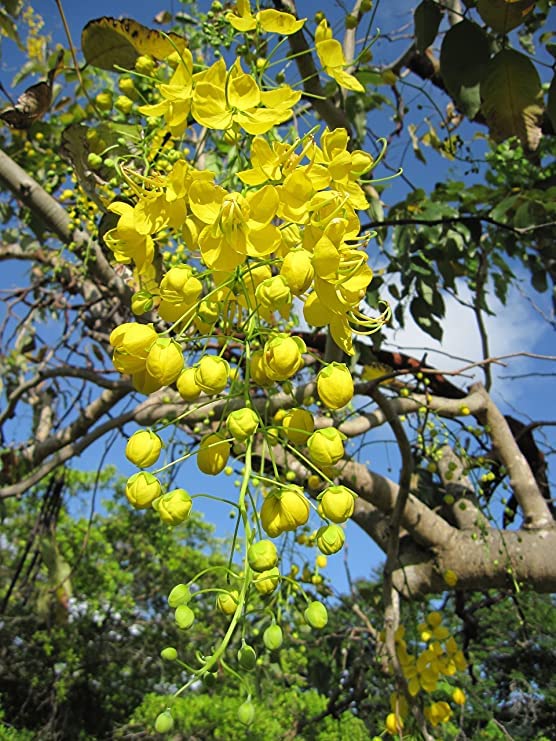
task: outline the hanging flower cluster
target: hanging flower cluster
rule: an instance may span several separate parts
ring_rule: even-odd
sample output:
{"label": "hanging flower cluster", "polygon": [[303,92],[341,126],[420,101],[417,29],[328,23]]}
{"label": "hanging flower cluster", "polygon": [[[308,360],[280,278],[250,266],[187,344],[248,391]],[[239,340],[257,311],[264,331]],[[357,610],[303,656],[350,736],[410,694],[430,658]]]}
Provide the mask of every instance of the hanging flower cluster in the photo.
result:
{"label": "hanging flower cluster", "polygon": [[[274,539],[304,527],[313,511],[319,525],[310,540],[318,550],[317,569],[345,545],[344,523],[353,515],[357,494],[336,482],[345,452],[345,438],[336,425],[315,428],[315,406],[321,404],[337,422],[356,392],[347,363],[326,363],[311,353],[305,338],[316,328],[326,327],[337,346],[350,358],[353,333],[371,334],[384,324],[390,312],[371,319],[359,309],[372,278],[367,252],[371,234],[362,234],[359,213],[368,206],[363,180],[379,162],[366,152],[352,148],[346,129],[279,136],[279,126],[292,120],[302,92],[286,83],[269,87],[255,65],[246,72],[239,57],[230,65],[221,57],[199,72],[191,52],[187,48],[166,59],[171,71],[166,81],[149,58],[139,57],[136,70],[151,80],[151,100],[136,109],[149,120],[153,147],[171,145],[166,168],[156,167],[156,153],[147,152],[145,171],[119,166],[125,193],[108,205],[115,225],[102,236],[115,262],[130,266],[135,292],[130,306],[137,319],[114,328],[110,336],[115,370],[130,377],[135,390],[148,396],[168,386],[169,398],[183,401],[183,413],[154,430],[140,429],[129,438],[125,456],[141,470],[158,464],[164,445],[158,431],[207,407],[205,434],[197,425],[189,428],[193,442],[181,457],[152,472],[140,470],[129,478],[124,492],[133,508],[153,510],[164,524],[174,527],[188,520],[197,496],[180,487],[165,490],[161,472],[191,457],[204,475],[216,476],[229,471],[232,456],[244,464],[237,499],[213,497],[233,506],[245,543],[243,563],[237,568],[230,563],[220,588],[215,590],[215,608],[231,622],[224,639],[194,667],[185,666],[193,681],[211,675],[220,666],[238,625],[263,601],[265,614],[273,616],[262,637],[268,650],[278,650],[284,637],[278,616],[302,596],[306,608],[298,612],[309,628],[320,630],[327,624],[326,605],[299,589],[295,570],[283,575]],[[225,17],[236,31],[254,36],[297,33],[305,21],[271,9],[252,14],[248,0],[239,0]],[[461,664],[438,635],[424,658],[402,662],[413,696],[426,687],[433,672],[449,674],[448,668]],[[346,61],[325,20],[318,26],[314,44],[324,72],[349,91],[363,91],[360,82],[345,70]],[[224,172],[204,167],[179,146],[179,138],[200,138],[216,133],[234,149],[233,167]],[[193,583],[176,585],[167,599],[179,628],[187,631],[195,620]],[[243,638],[236,662],[242,672],[252,671],[258,658]],[[314,501],[305,493],[306,476],[323,484]],[[251,723],[254,713],[249,695],[239,710],[242,722]],[[158,717],[157,730],[172,728],[170,710]],[[311,380],[316,362],[316,382],[306,396],[296,392]],[[179,654],[173,646],[162,651],[163,659],[174,662]],[[317,572],[305,580],[317,585],[323,580]],[[290,460],[304,473],[286,470]],[[432,724],[441,711],[430,709]],[[272,405],[278,393],[282,409]]]}

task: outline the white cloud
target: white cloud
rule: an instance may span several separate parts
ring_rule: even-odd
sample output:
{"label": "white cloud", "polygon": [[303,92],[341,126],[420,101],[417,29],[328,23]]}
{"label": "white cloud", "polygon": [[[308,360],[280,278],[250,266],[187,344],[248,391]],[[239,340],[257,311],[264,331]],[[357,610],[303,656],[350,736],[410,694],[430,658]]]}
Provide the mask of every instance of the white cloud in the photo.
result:
{"label": "white cloud", "polygon": [[[444,331],[442,341],[438,342],[421,330],[408,315],[406,327],[385,331],[387,340],[386,349],[395,348],[420,359],[426,349],[428,364],[443,370],[457,370],[469,363],[480,361],[483,357],[480,335],[475,315],[472,309],[460,303],[450,295],[445,298],[446,316],[441,322]],[[489,356],[494,357],[522,352],[537,352],[549,354],[554,352],[553,333],[551,328],[519,293],[515,288],[510,288],[507,305],[503,305],[492,297],[489,303],[495,315],[482,314],[488,338]],[[496,380],[495,391],[507,400],[514,401],[523,393],[522,382],[516,383],[506,377],[535,370],[554,370],[553,364],[550,368],[539,368],[538,361],[520,357],[504,359],[505,366],[491,364],[492,376]],[[480,366],[467,370],[461,380],[467,385],[485,378]],[[470,304],[470,293],[463,288],[458,292],[465,302]]]}

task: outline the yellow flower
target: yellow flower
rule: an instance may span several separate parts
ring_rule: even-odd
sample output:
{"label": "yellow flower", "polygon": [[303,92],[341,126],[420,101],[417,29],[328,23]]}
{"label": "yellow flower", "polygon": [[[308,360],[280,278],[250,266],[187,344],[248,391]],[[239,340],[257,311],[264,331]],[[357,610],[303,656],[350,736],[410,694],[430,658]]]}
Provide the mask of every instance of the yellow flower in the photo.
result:
{"label": "yellow flower", "polygon": [[342,363],[333,362],[322,368],[317,377],[317,388],[320,399],[328,408],[333,410],[340,409],[353,399],[354,387],[352,376],[346,365]]}
{"label": "yellow flower", "polygon": [[253,409],[245,407],[234,411],[230,413],[227,419],[227,427],[230,434],[237,441],[242,442],[251,437],[259,426],[259,417]]}
{"label": "yellow flower", "polygon": [[260,572],[253,581],[253,583],[257,591],[262,594],[269,594],[274,591],[279,582],[280,574],[278,567],[274,567],[270,569]]}
{"label": "yellow flower", "polygon": [[151,347],[147,356],[145,368],[151,376],[163,386],[173,383],[179,376],[183,368],[183,355],[180,345],[174,340],[167,338],[158,338],[155,343]]}
{"label": "yellow flower", "polygon": [[273,381],[267,374],[267,369],[265,363],[263,350],[259,349],[254,351],[251,355],[249,363],[249,374],[252,381],[258,386],[267,386],[272,385]]}
{"label": "yellow flower", "polygon": [[183,399],[188,402],[195,401],[200,395],[202,390],[200,386],[196,383],[195,378],[196,368],[185,368],[178,377],[176,384],[178,392]]}
{"label": "yellow flower", "polygon": [[113,359],[114,365],[120,373],[135,373],[145,369],[146,361],[149,351],[157,340],[158,336],[152,325],[147,325],[136,323],[125,323],[115,328],[110,335],[109,342],[114,348]]}
{"label": "yellow flower", "polygon": [[137,509],[146,509],[150,507],[153,501],[159,497],[162,493],[162,489],[159,481],[151,474],[147,472],[140,472],[131,476],[127,481],[125,489],[125,494],[131,505]]}
{"label": "yellow flower", "polygon": [[316,30],[315,37],[315,47],[324,72],[334,79],[341,87],[358,92],[366,92],[361,83],[352,75],[344,71],[347,64],[340,42],[332,38],[332,32],[325,18],[320,23]]}
{"label": "yellow flower", "polygon": [[192,507],[192,500],[189,494],[183,488],[176,488],[161,496],[152,502],[152,506],[158,513],[162,521],[167,524],[174,526],[183,522],[188,518]]}
{"label": "yellow flower", "polygon": [[387,732],[391,735],[398,735],[402,732],[403,728],[403,722],[401,718],[394,713],[390,713],[387,717],[385,723],[386,728]]}
{"label": "yellow flower", "polygon": [[225,130],[236,124],[252,135],[263,134],[291,117],[293,107],[301,97],[301,91],[295,92],[288,86],[283,86],[267,93],[262,93],[253,77],[243,72],[239,58],[227,73],[224,59],[219,59],[211,67],[195,76],[195,88],[193,96],[192,114],[196,121],[207,128]]}
{"label": "yellow flower", "polygon": [[226,190],[209,182],[197,181],[191,186],[189,194],[190,207],[194,215],[205,225],[198,236],[198,241],[204,263],[215,270],[231,271],[244,262],[247,256],[262,257],[276,250],[281,242],[280,232],[275,225],[271,223],[275,216],[278,205],[278,196],[273,186],[269,185],[243,196],[237,193],[227,193]]}
{"label": "yellow flower", "polygon": [[306,523],[309,517],[310,507],[301,487],[291,485],[287,487],[274,489],[266,496],[261,509],[260,516],[262,527],[269,536],[273,538],[284,532],[293,530]]}
{"label": "yellow flower", "polygon": [[228,11],[225,16],[227,21],[237,30],[244,33],[255,30],[257,26],[263,31],[269,33],[276,33],[280,35],[291,35],[302,28],[306,19],[297,20],[292,14],[271,9],[260,11],[254,17],[251,13],[249,0],[236,0],[234,11]]}
{"label": "yellow flower", "polygon": [[432,705],[424,709],[424,713],[427,720],[434,726],[447,722],[450,718],[453,712],[447,702],[441,701],[430,704]]}
{"label": "yellow flower", "polygon": [[312,282],[314,275],[314,271],[310,254],[305,249],[296,249],[288,253],[283,260],[280,271],[280,275],[287,283],[291,292],[294,296],[298,296],[304,293],[308,289]]}
{"label": "yellow flower", "polygon": [[163,300],[170,303],[191,305],[196,302],[202,291],[202,284],[193,274],[191,267],[187,265],[179,265],[171,268],[164,276],[160,284],[160,295]]}
{"label": "yellow flower", "polygon": [[199,468],[203,473],[211,475],[216,475],[224,469],[227,463],[231,450],[229,442],[219,433],[214,433],[206,436],[201,440],[199,449],[197,455],[197,464]]}
{"label": "yellow flower", "polygon": [[214,395],[223,391],[227,384],[229,375],[229,364],[225,359],[217,356],[206,355],[201,358],[195,370],[195,382],[203,391],[209,395]]}
{"label": "yellow flower", "polygon": [[443,577],[444,581],[449,587],[453,587],[457,584],[458,580],[457,574],[452,570],[448,569],[444,572]]}
{"label": "yellow flower", "polygon": [[157,434],[150,430],[137,430],[129,439],[126,445],[125,454],[129,461],[141,468],[146,468],[151,466],[158,460],[162,447],[162,440]]}
{"label": "yellow flower", "polygon": [[303,445],[314,430],[314,420],[312,414],[307,410],[299,408],[293,408],[286,412],[281,421],[287,439],[296,445]]}
{"label": "yellow flower", "polygon": [[343,547],[345,540],[345,535],[342,528],[335,524],[320,527],[317,533],[316,544],[320,551],[327,556],[338,552]]}
{"label": "yellow flower", "polygon": [[318,465],[327,466],[333,465],[339,461],[344,455],[344,451],[343,440],[346,439],[345,435],[332,427],[315,431],[308,439],[307,444],[311,460]]}
{"label": "yellow flower", "polygon": [[184,47],[180,55],[180,61],[168,84],[160,84],[158,88],[163,100],[155,105],[146,105],[139,107],[139,111],[147,116],[164,116],[168,127],[172,135],[176,137],[181,136],[186,128],[188,115],[190,114],[193,90],[192,79],[193,60],[190,50]]}
{"label": "yellow flower", "polygon": [[280,334],[265,343],[264,350],[264,361],[266,374],[271,380],[278,381],[283,381],[293,376],[303,365],[302,353],[306,352],[306,348],[305,344],[301,338]]}
{"label": "yellow flower", "polygon": [[334,485],[328,487],[319,497],[320,504],[325,517],[335,523],[342,523],[348,520],[354,512],[354,501],[357,495],[346,487],[341,485]]}

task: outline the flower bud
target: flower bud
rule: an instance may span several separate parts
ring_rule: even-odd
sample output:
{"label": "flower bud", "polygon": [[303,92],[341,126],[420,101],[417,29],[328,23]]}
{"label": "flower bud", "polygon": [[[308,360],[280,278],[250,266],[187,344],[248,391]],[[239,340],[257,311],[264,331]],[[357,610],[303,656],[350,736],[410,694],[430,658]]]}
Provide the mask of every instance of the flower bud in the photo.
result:
{"label": "flower bud", "polygon": [[292,295],[288,284],[285,278],[281,275],[277,275],[269,278],[261,282],[257,287],[255,291],[255,296],[258,303],[263,308],[271,311],[278,310],[291,305],[292,299]]}
{"label": "flower bud", "polygon": [[388,713],[385,723],[386,729],[390,735],[397,736],[402,732],[403,726],[403,722],[401,718],[397,714],[393,713]]}
{"label": "flower bud", "polygon": [[265,498],[260,513],[261,524],[266,533],[273,538],[284,532],[293,530],[306,523],[309,517],[310,509],[309,504],[303,493],[301,487],[291,485],[286,487],[273,489]]}
{"label": "flower bud", "polygon": [[266,366],[264,362],[264,350],[255,350],[251,355],[249,363],[249,372],[251,380],[258,386],[264,387],[267,386],[272,385],[273,382],[267,374]]}
{"label": "flower bud", "polygon": [[227,361],[220,357],[209,355],[204,355],[201,359],[195,371],[195,381],[202,390],[209,395],[214,395],[223,391],[227,384],[229,375],[229,365]]}
{"label": "flower bud", "polygon": [[253,704],[250,700],[246,700],[238,709],[237,715],[239,720],[243,725],[248,726],[252,724],[255,717],[255,708]]}
{"label": "flower bud", "polygon": [[116,369],[121,373],[134,373],[145,369],[146,360],[150,349],[157,339],[158,335],[151,325],[147,325],[136,323],[124,323],[113,330],[109,338],[110,344],[114,347],[113,362]]}
{"label": "flower bud", "polygon": [[195,617],[193,610],[187,605],[182,604],[177,607],[175,611],[175,619],[176,623],[180,629],[186,630],[190,628],[194,621]]}
{"label": "flower bud", "polygon": [[158,435],[150,430],[139,430],[130,437],[126,445],[125,454],[129,461],[141,468],[146,468],[151,466],[158,460],[162,446],[162,440]]}
{"label": "flower bud", "polygon": [[177,659],[178,655],[177,650],[173,647],[165,647],[160,653],[162,659],[166,661],[173,661]]}
{"label": "flower bud", "polygon": [[293,376],[303,365],[302,353],[306,352],[306,348],[305,344],[301,338],[281,334],[266,342],[264,348],[264,356],[265,372],[269,379],[276,381],[283,381]]}
{"label": "flower bud", "polygon": [[275,567],[278,562],[278,553],[276,547],[272,541],[268,540],[261,540],[251,545],[248,550],[248,562],[253,571],[260,572],[266,571]]}
{"label": "flower bud", "polygon": [[316,542],[317,546],[322,553],[326,555],[330,555],[338,552],[343,547],[345,540],[345,535],[342,528],[335,524],[321,527],[317,532],[317,537]]}
{"label": "flower bud", "polygon": [[131,505],[137,509],[148,509],[156,499],[162,495],[162,488],[158,480],[151,474],[147,472],[138,472],[130,477],[127,481],[125,491],[126,496]]}
{"label": "flower bud", "polygon": [[267,627],[263,634],[263,641],[266,648],[271,651],[279,650],[283,642],[283,632],[280,626],[274,623]]}
{"label": "flower bud", "polygon": [[192,506],[192,500],[189,494],[183,488],[176,488],[159,497],[152,502],[152,506],[158,513],[162,521],[167,524],[174,526],[184,522],[189,516]]}
{"label": "flower bud", "polygon": [[342,440],[346,439],[344,434],[340,432],[335,428],[331,427],[315,431],[309,438],[307,442],[307,446],[311,460],[318,465],[323,466],[335,465],[344,455],[344,448]]}
{"label": "flower bud", "polygon": [[201,441],[197,456],[197,464],[199,469],[204,473],[210,475],[216,475],[224,469],[227,463],[230,453],[231,448],[229,443],[224,439],[220,433],[206,435]]}
{"label": "flower bud", "polygon": [[127,95],[121,95],[116,98],[114,105],[114,107],[125,115],[129,115],[133,107],[133,102]]}
{"label": "flower bud", "polygon": [[230,413],[227,419],[227,429],[236,441],[243,442],[254,434],[259,424],[259,417],[253,409],[246,407],[236,410]]}
{"label": "flower bud", "polygon": [[174,726],[174,721],[171,714],[169,710],[163,712],[158,715],[155,721],[155,729],[157,733],[167,733],[171,731]]}
{"label": "flower bud", "polygon": [[247,671],[251,671],[255,668],[256,664],[257,656],[255,650],[251,646],[247,644],[243,641],[237,655],[239,665],[242,669]]}
{"label": "flower bud", "polygon": [[328,408],[333,410],[340,409],[352,400],[354,393],[354,386],[352,377],[350,372],[345,364],[333,362],[321,369],[317,377],[317,388],[320,399]]}
{"label": "flower bud", "polygon": [[273,592],[279,583],[280,577],[280,573],[278,567],[273,568],[259,573],[254,580],[253,583],[257,591],[261,594],[269,594]]}
{"label": "flower bud", "polygon": [[168,604],[171,608],[175,608],[182,604],[186,604],[190,601],[191,597],[191,593],[189,587],[184,584],[179,584],[174,586],[170,593],[168,597]]}
{"label": "flower bud", "polygon": [[218,596],[216,602],[218,610],[226,615],[233,615],[237,609],[239,597],[239,594],[237,590],[232,590],[231,592],[221,593]]}
{"label": "flower bud", "polygon": [[348,520],[354,512],[354,501],[357,495],[346,487],[341,485],[334,485],[326,488],[324,492],[319,497],[322,512],[325,517],[335,523],[342,523]]}
{"label": "flower bud", "polygon": [[132,384],[135,389],[141,393],[147,395],[147,396],[153,393],[162,387],[162,384],[157,379],[153,378],[149,372],[144,367],[144,369],[132,374]]}
{"label": "flower bud", "polygon": [[164,276],[160,284],[160,295],[163,300],[170,303],[191,305],[196,302],[202,291],[202,284],[193,274],[191,267],[187,265],[179,265],[171,268]]}
{"label": "flower bud", "polygon": [[135,64],[135,70],[141,74],[148,76],[151,75],[155,68],[155,61],[151,56],[147,55],[141,55],[136,59]]}
{"label": "flower bud", "polygon": [[289,252],[285,257],[281,267],[280,274],[286,281],[293,295],[298,296],[302,294],[308,289],[312,282],[314,275],[314,271],[310,254],[304,249],[296,249]]}
{"label": "flower bud", "polygon": [[313,628],[317,629],[321,629],[325,627],[328,621],[328,617],[326,607],[320,602],[316,601],[312,601],[304,612],[304,618],[307,624]]}
{"label": "flower bud", "polygon": [[195,401],[200,395],[202,390],[195,380],[195,376],[196,368],[185,368],[180,374],[176,382],[177,389],[182,399],[188,402]]}
{"label": "flower bud", "polygon": [[183,355],[180,345],[174,340],[167,338],[158,338],[149,351],[146,362],[146,370],[163,386],[173,383],[179,376],[183,368]]}
{"label": "flower bud", "polygon": [[288,440],[296,445],[304,445],[309,437],[314,431],[314,422],[313,415],[307,410],[299,408],[295,408],[288,411],[282,419],[282,425],[286,436]]}
{"label": "flower bud", "polygon": [[141,315],[150,311],[154,306],[153,296],[149,291],[141,290],[133,294],[131,301],[131,308],[134,315]]}
{"label": "flower bud", "polygon": [[461,688],[455,688],[452,694],[452,699],[456,704],[460,705],[464,705],[466,701],[466,697],[465,694]]}

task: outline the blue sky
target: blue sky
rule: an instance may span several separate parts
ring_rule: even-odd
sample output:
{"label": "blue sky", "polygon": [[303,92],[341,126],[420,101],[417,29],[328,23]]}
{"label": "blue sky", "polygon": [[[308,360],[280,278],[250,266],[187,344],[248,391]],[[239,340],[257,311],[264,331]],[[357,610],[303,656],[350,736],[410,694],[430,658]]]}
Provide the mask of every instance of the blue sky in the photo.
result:
{"label": "blue sky", "polygon": [[[497,306],[495,316],[487,318],[493,354],[505,354],[526,351],[550,355],[555,353],[554,332],[541,317],[540,311],[550,314],[549,296],[534,294],[537,309],[515,289],[506,308]],[[429,361],[444,369],[459,368],[464,363],[449,356],[471,361],[480,359],[480,346],[472,312],[449,299],[444,338],[441,347],[410,322],[404,330],[394,329],[388,332],[388,339],[399,349],[430,348]],[[538,360],[513,360],[508,368],[497,368],[494,395],[505,411],[512,413],[514,408],[533,417],[540,416],[545,419],[554,417],[554,395],[550,391],[551,379],[543,379],[535,374],[553,369],[554,365]],[[74,42],[78,47],[81,29],[89,19],[106,15],[130,16],[150,26],[155,13],[165,8],[174,11],[179,9],[179,3],[166,3],[98,0],[93,4],[66,0],[64,7]],[[381,552],[355,525],[348,525],[347,560],[353,578],[369,576],[372,567],[380,562]],[[433,152],[426,151],[427,164],[418,163],[412,156],[406,159],[408,164],[406,173],[412,182],[426,189],[460,165],[443,160]],[[378,430],[376,437],[377,443],[369,448],[372,458],[371,465],[376,462],[378,470],[396,479],[398,462],[393,446],[385,447],[381,441],[389,437],[385,430]],[[181,476],[190,490],[205,491],[233,487],[234,476],[214,479],[200,475],[194,465],[185,466]],[[34,5],[44,16],[54,41],[66,45],[63,28],[53,0],[40,0]],[[398,25],[402,9],[406,11],[409,3],[398,0],[394,2],[383,2],[377,20],[383,31]],[[205,501],[203,508],[207,519],[216,522],[218,535],[229,534],[230,528],[228,508]],[[20,63],[20,59],[7,44],[3,44],[1,78],[7,88]],[[107,457],[116,464],[123,475],[134,473],[136,469],[122,456],[123,442],[120,438]],[[346,585],[343,555],[330,557],[329,573],[338,584]],[[383,198],[390,205],[401,198],[407,187],[401,179],[394,182]],[[97,446],[83,455],[82,466],[93,468],[103,454],[103,446]],[[389,156],[394,164],[409,143],[406,135],[395,143]],[[298,11],[311,15],[323,6],[321,2],[298,2]],[[377,113],[372,122],[379,134],[392,126],[384,115]],[[517,372],[531,376],[516,383],[503,377]],[[14,266],[7,280],[12,284],[18,280],[19,267]],[[468,381],[480,379],[480,372],[472,371]],[[332,3],[328,12],[333,23],[335,16]],[[136,428],[129,425],[125,432],[131,434]],[[421,115],[427,114],[426,104]],[[396,56],[389,52],[390,59]]]}

